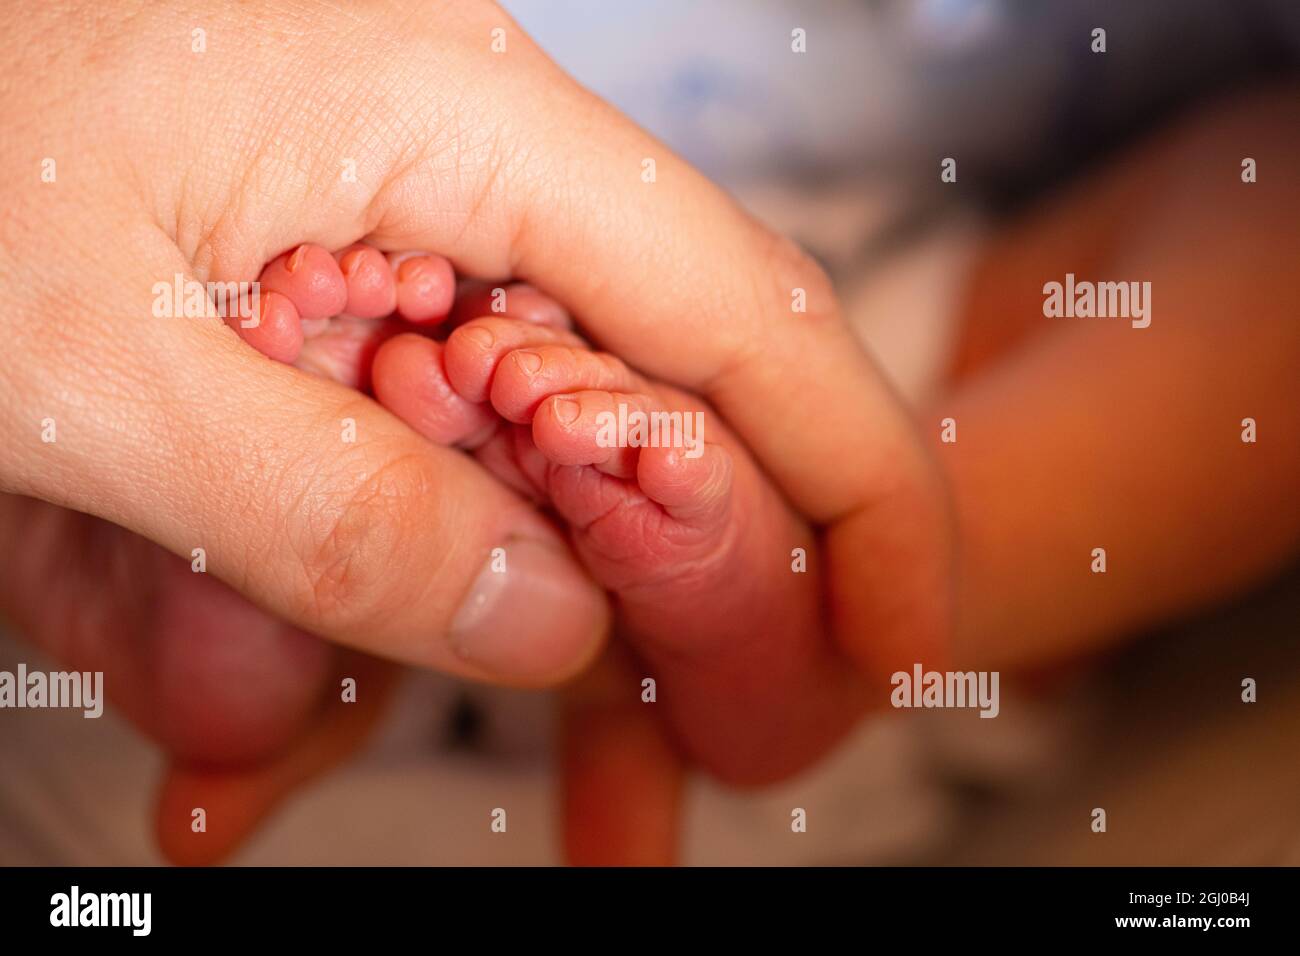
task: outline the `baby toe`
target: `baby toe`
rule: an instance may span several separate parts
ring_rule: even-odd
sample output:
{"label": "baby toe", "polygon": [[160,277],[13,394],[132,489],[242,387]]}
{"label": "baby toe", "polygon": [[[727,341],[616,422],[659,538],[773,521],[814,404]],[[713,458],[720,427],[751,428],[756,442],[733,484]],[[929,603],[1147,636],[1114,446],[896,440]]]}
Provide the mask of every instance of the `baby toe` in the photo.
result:
{"label": "baby toe", "polygon": [[449,383],[443,370],[441,344],[418,334],[406,333],[385,341],[376,353],[371,374],[375,395],[379,402],[421,434],[438,444],[474,447],[486,440],[498,428],[499,418],[488,406],[469,402],[456,393]]}
{"label": "baby toe", "polygon": [[502,358],[518,349],[546,345],[562,345],[578,348],[584,346],[582,340],[570,332],[536,325],[510,318],[480,317],[457,328],[449,337],[446,344],[445,362],[449,379],[460,394],[469,400],[481,402],[489,399],[491,384]]}
{"label": "baby toe", "polygon": [[586,390],[637,392],[644,390],[644,381],[613,355],[555,344],[513,351],[500,361],[491,383],[490,402],[505,419],[523,424],[529,422],[542,402],[553,395]]}
{"label": "baby toe", "polygon": [[401,317],[415,324],[436,324],[445,319],[451,310],[455,292],[455,277],[453,268],[448,260],[440,256],[415,252],[389,254],[389,263],[396,275],[396,308]]}
{"label": "baby toe", "polygon": [[535,444],[549,460],[561,465],[590,465],[607,474],[632,479],[636,474],[639,451],[649,438],[648,430],[637,423],[651,421],[650,412],[658,406],[649,396],[598,390],[583,390],[549,397],[539,405],[532,419],[532,433]]}
{"label": "baby toe", "polygon": [[729,510],[733,481],[733,459],[723,445],[703,442],[697,435],[688,440],[643,449],[637,463],[637,483],[648,498],[662,506],[673,518],[700,527],[721,525],[725,520]]}
{"label": "baby toe", "polygon": [[297,360],[302,349],[304,340],[302,325],[298,311],[288,297],[262,289],[257,296],[256,314],[248,319],[233,317],[227,318],[227,324],[231,325],[244,341],[263,354],[276,361],[291,364]]}
{"label": "baby toe", "polygon": [[397,308],[397,281],[388,259],[381,251],[363,243],[358,243],[336,254],[339,267],[345,281],[347,296],[344,310],[347,314],[364,319],[381,318],[392,314]]}
{"label": "baby toe", "polygon": [[262,290],[274,292],[284,296],[292,302],[302,318],[307,320],[329,318],[342,312],[347,302],[347,285],[338,264],[329,252],[316,244],[304,244],[287,253],[277,257],[265,266],[259,280]]}

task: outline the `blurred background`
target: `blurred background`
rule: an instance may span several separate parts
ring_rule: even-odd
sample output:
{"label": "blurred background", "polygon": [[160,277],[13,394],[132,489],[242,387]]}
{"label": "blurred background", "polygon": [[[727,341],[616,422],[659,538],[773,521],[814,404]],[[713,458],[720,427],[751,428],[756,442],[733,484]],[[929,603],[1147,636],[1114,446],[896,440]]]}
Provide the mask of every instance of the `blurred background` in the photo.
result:
{"label": "blurred background", "polygon": [[[1151,130],[1228,91],[1267,83],[1300,67],[1300,5],[1292,0],[1054,0],[917,0],[913,2],[736,0],[507,0],[506,7],[561,65],[729,189],[757,215],[796,238],[827,266],[864,341],[906,397],[924,399],[950,358],[952,316],[971,257],[997,222],[1099,164]],[[691,787],[685,863],[939,863],[1300,864],[1300,566],[1251,593],[1086,665],[1003,690],[1000,719],[981,722],[973,713],[933,711],[872,719],[814,773],[758,794],[737,794],[698,780]],[[459,685],[436,676],[411,674],[377,738],[363,755],[296,797],[236,863],[557,863],[549,696]],[[76,711],[9,714],[0,724],[0,863],[156,863],[148,822],[160,757],[113,716],[85,722]],[[488,807],[510,807],[509,834],[470,833],[462,822]],[[53,666],[10,637],[0,637],[0,668]],[[937,166],[945,156],[961,156],[958,186],[941,186]],[[791,806],[806,807],[814,824],[795,839],[787,824]],[[1239,681],[1249,675],[1260,683],[1260,703],[1242,707]],[[1100,840],[1089,831],[1091,809],[1106,807],[1110,831]],[[1104,59],[1089,52],[1089,33],[1098,25],[1108,32]],[[793,28],[806,30],[807,55],[790,55]]]}

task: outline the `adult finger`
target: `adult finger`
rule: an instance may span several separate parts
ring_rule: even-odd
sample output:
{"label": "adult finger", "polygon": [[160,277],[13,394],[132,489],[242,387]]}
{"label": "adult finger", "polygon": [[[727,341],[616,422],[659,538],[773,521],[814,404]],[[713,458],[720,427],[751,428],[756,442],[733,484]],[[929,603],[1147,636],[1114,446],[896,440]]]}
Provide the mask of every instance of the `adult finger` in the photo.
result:
{"label": "adult finger", "polygon": [[114,707],[173,756],[213,764],[234,764],[260,761],[286,747],[315,716],[336,649],[253,606],[220,581],[134,534],[95,518],[18,496],[0,496],[0,538],[24,544],[0,553],[0,608],[16,632],[64,667],[104,674],[104,693]]}
{"label": "adult finger", "polygon": [[673,748],[653,702],[644,700],[639,675],[625,649],[613,644],[595,666],[563,689],[561,700],[561,741],[562,829],[566,860],[573,865],[670,865],[677,860],[684,772],[684,761]]}
{"label": "adult finger", "polygon": [[336,674],[353,682],[354,696],[346,700],[342,692],[332,697],[316,721],[296,744],[271,760],[241,768],[217,767],[194,761],[174,761],[166,770],[159,792],[154,827],[162,853],[177,865],[209,865],[226,859],[300,786],[339,764],[361,747],[382,715],[395,677],[395,669],[384,661],[358,654],[348,654]]}

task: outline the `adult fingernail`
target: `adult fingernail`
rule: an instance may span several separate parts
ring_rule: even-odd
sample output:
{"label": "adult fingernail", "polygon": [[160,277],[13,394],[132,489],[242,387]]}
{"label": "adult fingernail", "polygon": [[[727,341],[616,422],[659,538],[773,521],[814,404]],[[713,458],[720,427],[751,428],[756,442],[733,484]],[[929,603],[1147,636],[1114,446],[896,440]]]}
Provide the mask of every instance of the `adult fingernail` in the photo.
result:
{"label": "adult fingernail", "polygon": [[557,680],[575,672],[593,657],[603,637],[609,611],[602,592],[580,572],[562,545],[530,537],[512,537],[491,553],[451,623],[449,638],[458,655],[494,677],[530,682]]}

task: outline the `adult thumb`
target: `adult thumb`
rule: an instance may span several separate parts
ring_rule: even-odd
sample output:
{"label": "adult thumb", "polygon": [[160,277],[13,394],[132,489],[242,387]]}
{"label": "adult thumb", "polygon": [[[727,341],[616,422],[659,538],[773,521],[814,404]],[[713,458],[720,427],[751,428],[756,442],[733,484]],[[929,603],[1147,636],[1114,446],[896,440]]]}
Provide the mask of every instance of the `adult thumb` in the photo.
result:
{"label": "adult thumb", "polygon": [[308,631],[378,656],[496,683],[535,685],[556,682],[580,670],[600,649],[609,617],[604,595],[578,570],[562,538],[536,511],[457,451],[432,446],[365,396],[258,356],[215,321],[180,319],[162,323],[130,341],[128,361],[150,371],[139,393],[124,398],[118,389],[95,404],[78,397],[78,381],[67,382],[58,395],[59,441],[26,448],[34,486],[26,492],[98,515],[148,537],[219,577],[266,609]]}

